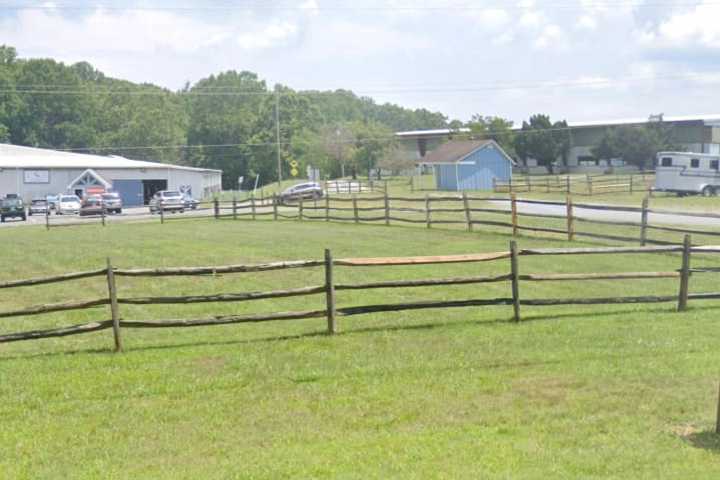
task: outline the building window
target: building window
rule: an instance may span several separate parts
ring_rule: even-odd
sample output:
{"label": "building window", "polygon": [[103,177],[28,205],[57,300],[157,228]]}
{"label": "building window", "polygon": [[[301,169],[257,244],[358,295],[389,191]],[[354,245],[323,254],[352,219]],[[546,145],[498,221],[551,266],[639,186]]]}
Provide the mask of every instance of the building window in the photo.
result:
{"label": "building window", "polygon": [[695,158],[693,158],[692,160],[691,158],[690,167],[693,168],[699,168],[700,164],[700,160]]}
{"label": "building window", "polygon": [[710,163],[710,169],[715,170],[719,170],[720,162],[719,160],[711,160]]}
{"label": "building window", "polygon": [[590,166],[597,165],[597,160],[592,156],[585,155],[581,155],[579,156],[578,157],[578,164],[582,166]]}
{"label": "building window", "polygon": [[666,167],[671,167],[672,165],[672,157],[663,157],[661,160],[661,166]]}

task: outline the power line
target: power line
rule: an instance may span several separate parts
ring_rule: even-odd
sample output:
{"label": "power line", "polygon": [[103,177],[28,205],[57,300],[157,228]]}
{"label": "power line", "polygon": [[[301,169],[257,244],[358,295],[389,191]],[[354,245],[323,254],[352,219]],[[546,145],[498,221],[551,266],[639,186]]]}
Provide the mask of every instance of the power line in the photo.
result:
{"label": "power line", "polygon": [[[296,146],[302,143],[290,141],[277,141],[212,144],[174,145],[128,146],[111,146],[67,148],[53,149],[58,151],[73,152],[116,151],[165,150],[215,149],[245,147],[274,147],[278,145],[285,146]],[[564,132],[593,128],[615,128],[619,127],[636,128],[642,128],[655,123],[648,122],[608,125],[585,125],[561,127],[552,127],[547,129],[533,130],[512,129],[508,131],[490,131],[482,133],[451,131],[447,136],[462,137],[471,137],[475,139],[491,139],[507,135],[512,136]],[[414,137],[399,137],[394,134],[385,136],[369,137],[361,139],[339,140],[335,139],[325,142],[327,145],[360,144],[376,141],[416,141]]]}
{"label": "power line", "polygon": [[310,11],[314,12],[333,11],[445,11],[485,11],[491,9],[516,10],[541,10],[545,9],[564,10],[584,10],[596,8],[611,8],[626,7],[639,8],[696,7],[702,5],[719,5],[720,1],[712,0],[706,0],[700,3],[691,1],[684,2],[658,1],[640,3],[626,0],[611,1],[606,0],[587,3],[553,3],[538,5],[519,3],[508,5],[503,3],[476,5],[461,4],[451,5],[375,5],[316,5],[310,6],[299,4],[291,5],[287,4],[272,6],[265,3],[249,3],[226,5],[199,5],[191,6],[169,5],[150,5],[121,6],[110,4],[9,4],[0,6],[6,10],[43,10],[47,11],[62,10],[86,11],[93,10],[122,11],[179,11],[183,12],[212,11],[218,12],[255,10],[270,11]]}
{"label": "power line", "polygon": [[[384,94],[449,93],[468,93],[488,91],[520,90],[541,89],[610,86],[621,86],[628,83],[651,81],[682,80],[709,80],[714,82],[720,79],[720,72],[710,72],[708,73],[698,73],[663,75],[636,77],[621,77],[584,80],[509,84],[505,82],[499,82],[477,86],[446,88],[442,87],[422,88],[406,88],[346,91],[355,95]],[[43,84],[21,86],[11,89],[1,89],[0,94],[61,95],[95,96],[104,95],[150,96],[154,95],[165,96],[175,95],[184,96],[273,96],[277,93],[271,91],[252,91],[234,87],[200,87],[186,91],[173,91],[164,89],[142,90],[135,91],[104,89],[65,89],[63,85]],[[312,90],[292,90],[287,92],[279,91],[280,96],[302,95],[307,96],[323,96],[336,94],[337,90],[316,91]]]}

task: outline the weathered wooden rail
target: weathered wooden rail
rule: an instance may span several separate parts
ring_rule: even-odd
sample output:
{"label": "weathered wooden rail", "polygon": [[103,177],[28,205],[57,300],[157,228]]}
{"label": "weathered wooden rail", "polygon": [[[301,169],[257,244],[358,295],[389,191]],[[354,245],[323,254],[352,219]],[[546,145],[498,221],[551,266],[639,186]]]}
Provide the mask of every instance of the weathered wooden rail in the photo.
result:
{"label": "weathered wooden rail", "polygon": [[[570,241],[579,238],[605,241],[663,245],[677,243],[682,237],[671,234],[691,234],[697,237],[720,237],[720,228],[691,227],[675,225],[671,223],[657,224],[650,215],[668,215],[699,220],[720,220],[720,214],[650,208],[648,198],[644,199],[639,207],[575,202],[569,195],[565,201],[537,200],[517,198],[513,193],[510,198],[502,197],[446,194],[420,197],[391,196],[384,190],[382,195],[358,196],[327,195],[324,199],[299,199],[288,202],[275,195],[257,199],[252,197],[240,201],[222,202],[217,200],[207,203],[210,207],[197,209],[202,215],[173,215],[162,212],[154,216],[162,223],[209,217],[205,212],[212,212],[211,218],[228,220],[269,218],[275,220],[319,221],[351,222],[357,224],[373,223],[386,225],[397,224],[423,225],[427,228],[438,226],[462,225],[470,232],[480,227],[507,229],[515,236],[521,233],[560,235]],[[591,211],[623,215],[634,214],[637,219],[610,218],[606,219],[591,217]],[[626,232],[611,232],[581,228],[587,225],[624,227]],[[528,211],[533,205],[554,208],[555,212]],[[77,225],[97,222],[92,218],[63,225]],[[149,213],[136,218],[154,218]],[[626,233],[628,228],[637,230],[635,234]]]}
{"label": "weathered wooden rail", "polygon": [[646,192],[650,189],[654,181],[654,172],[640,172],[630,174],[614,175],[598,174],[576,175],[563,175],[528,176],[514,175],[508,182],[494,181],[493,190],[497,193],[525,193],[529,192],[560,193],[591,196],[604,194]]}
{"label": "weathered wooden rail", "polygon": [[[513,239],[507,251],[460,255],[334,259],[329,249],[322,260],[300,260],[238,265],[127,269],[114,267],[108,258],[106,268],[31,279],[8,281],[0,284],[2,288],[22,288],[100,276],[107,277],[108,295],[103,298],[30,306],[14,310],[0,311],[0,318],[20,317],[55,312],[70,311],[109,306],[110,319],[59,328],[0,334],[0,343],[83,334],[111,328],[116,352],[123,349],[122,330],[128,328],[175,328],[325,318],[329,334],[338,332],[338,320],[344,317],[364,314],[396,311],[487,306],[513,306],[513,321],[521,321],[521,308],[568,305],[605,305],[676,302],[678,311],[685,310],[689,301],[720,299],[720,292],[689,293],[690,273],[712,273],[720,271],[717,267],[690,267],[692,253],[720,254],[720,246],[692,246],[690,237],[686,236],[682,245],[580,248],[548,248],[520,249]],[[198,276],[217,274],[248,274],[277,270],[319,268],[324,268],[325,284],[258,292],[221,293],[209,295],[126,297],[118,296],[117,279],[124,277],[158,278],[172,276]],[[121,305],[157,305],[252,301],[256,300],[320,295],[325,295],[325,309],[246,314],[193,319],[129,320],[120,317]],[[655,254],[681,254],[678,269],[654,272],[641,271],[590,273],[521,273],[520,258],[540,256],[619,255],[626,254],[640,255]],[[678,279],[678,295],[657,295],[569,298],[521,298],[522,284],[540,282],[661,279]],[[398,303],[338,307],[335,292],[377,289],[432,287],[442,287],[485,283],[510,283],[506,297],[451,300],[427,300]],[[509,260],[507,273],[461,277],[433,278],[356,283],[337,283],[333,271],[338,268],[389,268],[400,266],[497,262]]]}

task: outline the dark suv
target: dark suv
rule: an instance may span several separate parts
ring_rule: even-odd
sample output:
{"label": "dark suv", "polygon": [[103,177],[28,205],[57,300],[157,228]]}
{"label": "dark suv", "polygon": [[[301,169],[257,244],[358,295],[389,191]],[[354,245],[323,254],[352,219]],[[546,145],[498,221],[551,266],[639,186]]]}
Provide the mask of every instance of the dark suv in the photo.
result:
{"label": "dark suv", "polygon": [[26,219],[26,211],[22,199],[16,196],[11,196],[9,195],[0,201],[0,221],[5,222],[7,218],[19,218],[24,222]]}

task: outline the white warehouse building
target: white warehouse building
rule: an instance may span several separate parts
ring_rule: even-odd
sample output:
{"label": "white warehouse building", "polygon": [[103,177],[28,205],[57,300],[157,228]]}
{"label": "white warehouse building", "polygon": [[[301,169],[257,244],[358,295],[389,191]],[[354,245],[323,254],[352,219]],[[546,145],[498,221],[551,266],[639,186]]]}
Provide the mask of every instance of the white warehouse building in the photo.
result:
{"label": "white warehouse building", "polygon": [[77,194],[82,197],[87,193],[105,190],[119,192],[125,206],[140,206],[146,204],[155,192],[162,190],[177,190],[201,199],[221,190],[222,171],[143,161],[132,160],[118,156],[105,156],[67,152],[5,144],[0,144],[0,197],[10,193],[17,194],[25,200],[61,193]]}

